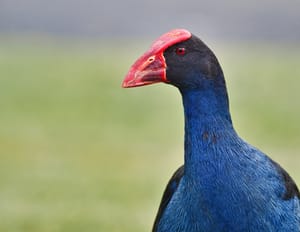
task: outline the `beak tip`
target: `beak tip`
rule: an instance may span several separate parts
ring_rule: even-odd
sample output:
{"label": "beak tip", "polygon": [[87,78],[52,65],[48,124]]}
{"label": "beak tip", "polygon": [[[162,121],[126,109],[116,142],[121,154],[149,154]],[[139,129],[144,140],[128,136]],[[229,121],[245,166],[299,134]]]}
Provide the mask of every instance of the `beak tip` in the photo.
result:
{"label": "beak tip", "polygon": [[133,86],[134,81],[133,81],[134,79],[132,73],[133,72],[129,72],[125,77],[122,83],[122,88],[128,88]]}
{"label": "beak tip", "polygon": [[121,87],[124,88],[129,88],[129,84],[128,86],[127,83],[123,82]]}

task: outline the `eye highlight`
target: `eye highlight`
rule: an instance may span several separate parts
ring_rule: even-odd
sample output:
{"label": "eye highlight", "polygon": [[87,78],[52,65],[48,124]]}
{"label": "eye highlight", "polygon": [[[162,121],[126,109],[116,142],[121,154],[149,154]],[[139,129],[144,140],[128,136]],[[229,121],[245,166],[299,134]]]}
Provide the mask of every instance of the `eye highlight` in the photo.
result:
{"label": "eye highlight", "polygon": [[177,47],[175,51],[177,55],[181,56],[185,55],[186,51],[187,50],[183,47],[179,47],[178,49]]}

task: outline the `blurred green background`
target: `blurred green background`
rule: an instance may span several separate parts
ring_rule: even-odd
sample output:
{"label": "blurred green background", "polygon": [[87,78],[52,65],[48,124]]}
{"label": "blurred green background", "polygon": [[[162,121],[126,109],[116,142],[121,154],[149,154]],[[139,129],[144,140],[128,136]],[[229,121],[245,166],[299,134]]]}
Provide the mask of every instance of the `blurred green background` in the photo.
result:
{"label": "blurred green background", "polygon": [[[136,46],[129,44],[124,48],[117,43],[105,42],[78,42],[57,44],[55,40],[30,40],[26,41],[0,40],[0,104],[1,108],[0,127],[0,231],[31,231],[149,231],[151,226],[165,185],[174,170],[183,162],[183,121],[181,100],[176,88],[163,84],[133,89],[121,89],[121,82],[130,65],[146,46]],[[231,103],[231,111],[236,128],[243,137],[269,154],[286,168],[298,183],[300,183],[299,160],[300,113],[299,104],[300,49],[292,48],[284,50],[277,46],[263,44],[241,45],[224,44],[213,47],[225,71]]]}
{"label": "blurred green background", "polygon": [[[163,32],[175,27],[186,27],[203,39],[217,55],[225,73],[230,100],[230,106],[235,127],[241,136],[280,163],[300,186],[300,126],[299,122],[300,114],[300,49],[299,30],[294,30],[300,21],[297,7],[284,8],[287,4],[276,1],[268,1],[273,7],[262,7],[256,3],[239,4],[233,0],[224,5],[221,11],[214,7],[216,2],[207,3],[196,1],[186,7],[182,2],[172,6],[170,12],[164,12],[153,18],[152,11],[164,9],[134,1],[102,4],[96,1],[86,4],[81,1],[28,1],[21,3],[15,0],[5,0],[0,3],[0,209],[0,231],[19,232],[69,232],[82,231],[133,232],[150,231],[165,185],[172,174],[183,161],[183,112],[179,93],[175,88],[162,84],[132,89],[121,89],[121,83],[131,64],[147,49],[151,42]],[[181,17],[173,12],[180,10]],[[139,7],[137,11],[130,4]]]}

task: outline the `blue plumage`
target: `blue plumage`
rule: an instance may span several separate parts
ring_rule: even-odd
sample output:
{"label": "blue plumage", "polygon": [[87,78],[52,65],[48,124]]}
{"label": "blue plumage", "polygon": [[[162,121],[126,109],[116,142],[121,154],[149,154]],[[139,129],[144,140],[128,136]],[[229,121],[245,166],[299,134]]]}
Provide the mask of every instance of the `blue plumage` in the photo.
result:
{"label": "blue plumage", "polygon": [[[263,153],[240,138],[234,129],[230,115],[226,86],[222,70],[214,54],[201,40],[184,30],[175,30],[161,37],[156,44],[163,44],[164,49],[152,48],[135,64],[124,82],[123,87],[133,87],[162,81],[176,86],[180,91],[183,101],[185,121],[184,165],[177,170],[167,185],[153,228],[153,232],[194,232],[245,231],[254,232],[281,231],[300,232],[300,196],[297,186],[285,170]],[[163,65],[165,73],[160,70],[161,59],[157,64],[154,57],[161,57],[162,53],[165,61]]]}
{"label": "blue plumage", "polygon": [[[185,111],[185,170],[180,182],[161,218],[155,231],[187,231],[191,232],[210,231],[300,231],[300,213],[299,198],[295,195],[288,199],[284,199],[287,190],[280,170],[267,156],[238,137],[231,124],[226,107],[221,111],[208,114],[205,108],[205,103],[209,108],[211,98],[205,99],[205,93],[194,91],[182,92]],[[195,102],[206,102],[200,107],[194,107]]]}

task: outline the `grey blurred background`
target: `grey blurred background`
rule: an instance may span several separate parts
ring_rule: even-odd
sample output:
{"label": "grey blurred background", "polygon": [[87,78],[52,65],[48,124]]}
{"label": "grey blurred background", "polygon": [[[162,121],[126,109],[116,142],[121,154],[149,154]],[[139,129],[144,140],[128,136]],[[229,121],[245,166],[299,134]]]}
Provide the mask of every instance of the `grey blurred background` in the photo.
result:
{"label": "grey blurred background", "polygon": [[148,1],[132,0],[118,1],[114,0],[108,1],[98,0],[55,0],[51,1],[41,0],[0,0],[0,34],[41,34],[82,37],[126,37],[156,35],[172,28],[182,27],[187,28],[195,33],[204,34],[208,37],[230,40],[241,40],[290,41],[300,41],[300,0],[295,0],[282,1],[278,0],[246,1],[231,0],[225,1],[189,1],[167,0],[163,1],[157,0]]}

